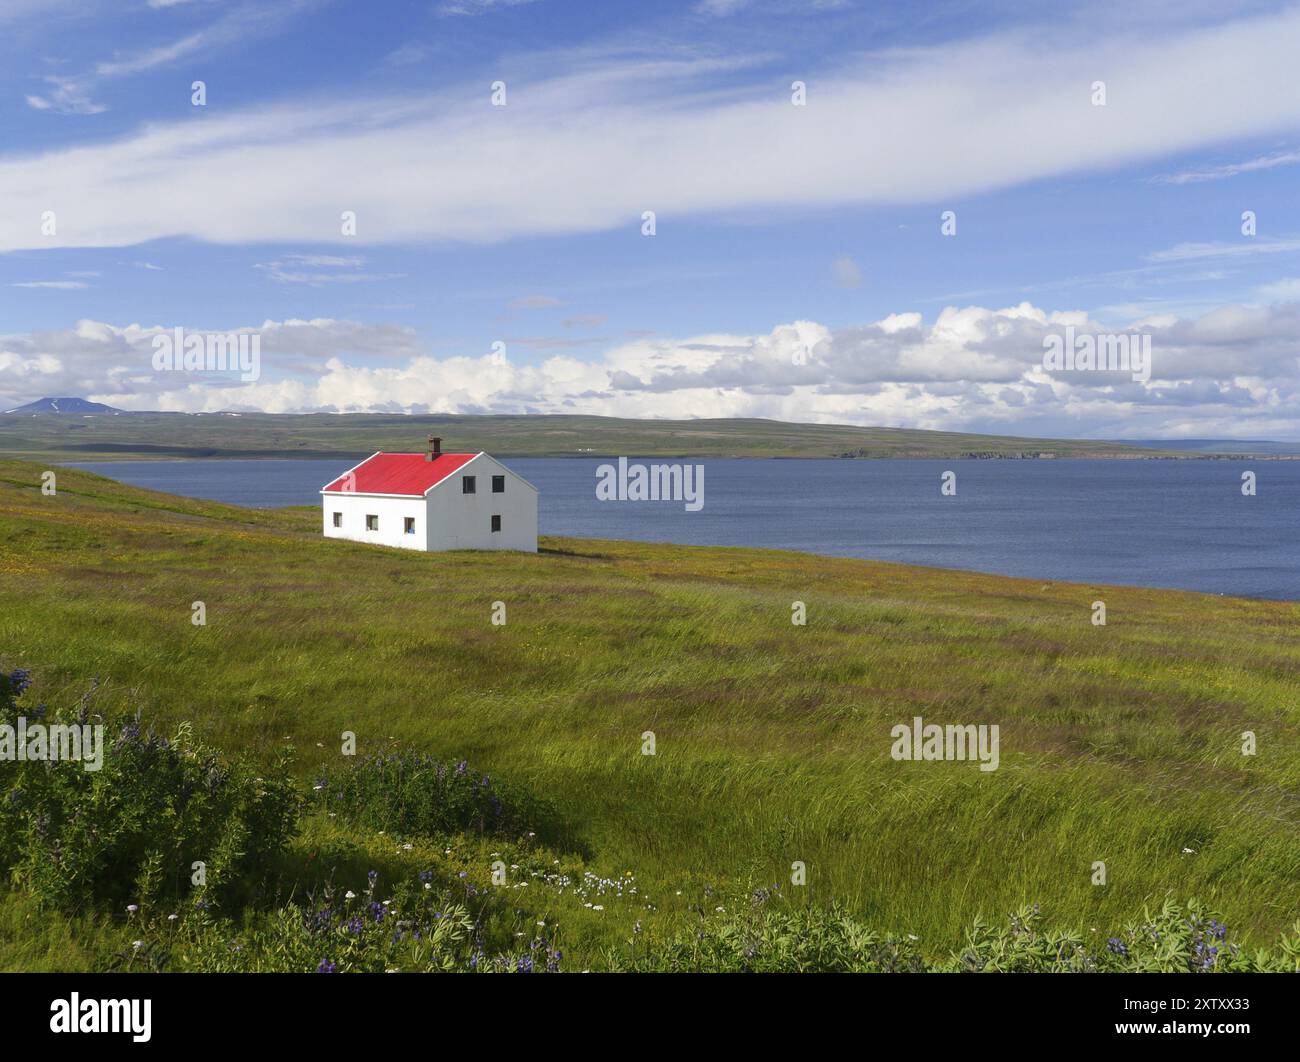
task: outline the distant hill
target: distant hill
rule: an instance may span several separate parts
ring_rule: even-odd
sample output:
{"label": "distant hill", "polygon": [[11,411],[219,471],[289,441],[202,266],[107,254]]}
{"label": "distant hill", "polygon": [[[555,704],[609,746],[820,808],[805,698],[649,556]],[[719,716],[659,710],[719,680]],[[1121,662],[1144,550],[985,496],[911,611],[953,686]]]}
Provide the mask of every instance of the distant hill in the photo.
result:
{"label": "distant hill", "polygon": [[7,414],[31,414],[44,413],[67,414],[107,413],[118,413],[123,412],[114,407],[76,397],[45,397],[25,405],[4,411]]}
{"label": "distant hill", "polygon": [[[757,419],[640,420],[577,415],[477,415],[186,413],[133,412],[110,416],[0,415],[0,456],[77,459],[112,458],[349,458],[354,461],[378,450],[421,451],[429,434],[442,437],[445,448],[488,451],[499,456],[783,457],[788,458],[1117,458],[1186,457],[1195,455],[1093,440],[1048,440],[907,429],[821,424],[799,424]],[[44,412],[103,411],[109,408],[84,402],[70,410],[65,399],[56,399],[54,410],[36,403],[17,412],[40,407]]]}

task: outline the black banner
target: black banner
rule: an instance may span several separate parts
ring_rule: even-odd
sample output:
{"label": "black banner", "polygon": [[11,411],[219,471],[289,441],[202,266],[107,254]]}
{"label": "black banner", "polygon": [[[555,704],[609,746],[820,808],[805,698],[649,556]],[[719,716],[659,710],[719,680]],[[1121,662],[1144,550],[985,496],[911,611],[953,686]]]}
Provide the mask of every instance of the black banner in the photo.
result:
{"label": "black banner", "polygon": [[808,1044],[829,1033],[849,1033],[867,1044],[879,1036],[923,1046],[1148,1043],[1203,1043],[1217,1050],[1295,1045],[1295,980],[1286,975],[689,975],[431,976],[391,975],[8,975],[0,978],[8,1010],[3,1042],[60,1041],[76,1050],[98,1048],[108,1039],[133,1046],[241,1048],[285,1037],[297,1047],[372,1047],[391,1032],[427,1027],[435,1042],[490,1037],[505,1027],[482,1023],[489,1016],[561,1042],[608,1028],[610,1048],[634,1034],[638,1042],[683,1045],[683,1022],[700,1031],[698,1041],[761,1034],[766,1046]]}

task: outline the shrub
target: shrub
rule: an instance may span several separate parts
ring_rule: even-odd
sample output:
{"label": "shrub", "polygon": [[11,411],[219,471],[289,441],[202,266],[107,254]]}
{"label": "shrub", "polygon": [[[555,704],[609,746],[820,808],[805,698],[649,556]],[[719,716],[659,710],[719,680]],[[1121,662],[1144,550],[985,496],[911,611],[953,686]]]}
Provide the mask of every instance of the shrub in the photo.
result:
{"label": "shrub", "polygon": [[[252,899],[271,865],[295,831],[302,802],[282,760],[269,772],[259,775],[244,760],[229,760],[193,741],[187,724],[169,739],[143,730],[138,718],[91,716],[88,694],[72,713],[49,713],[42,704],[27,716],[27,725],[59,723],[103,727],[102,769],[91,770],[76,761],[0,761],[0,868],[44,903],[67,909],[105,905],[114,913],[190,896],[200,903],[235,906]],[[0,724],[17,727],[28,676],[19,670],[0,678]],[[194,862],[205,863],[202,882],[193,884]]]}
{"label": "shrub", "polygon": [[628,959],[610,952],[606,958],[613,969],[667,972],[922,972],[926,965],[912,940],[878,934],[840,908],[789,907],[781,903],[778,886],[752,891],[748,896],[727,904],[722,915],[699,910],[700,923],[663,941],[634,939]]}
{"label": "shrub", "polygon": [[1292,935],[1282,934],[1275,947],[1249,950],[1228,941],[1229,929],[1194,900],[1184,905],[1171,900],[1126,927],[1121,937],[1089,941],[1078,929],[1046,930],[1037,904],[1009,915],[1006,925],[996,927],[978,918],[961,950],[945,959],[924,958],[912,940],[881,935],[838,907],[781,909],[772,890],[758,890],[739,910],[702,916],[698,925],[663,942],[633,941],[629,953],[611,953],[606,957],[613,968],[647,971],[871,972],[1300,972],[1300,922]]}
{"label": "shrub", "polygon": [[495,897],[473,889],[461,889],[458,899],[432,882],[433,871],[421,873],[418,881],[405,881],[392,894],[380,889],[377,873],[372,871],[360,892],[327,889],[317,901],[303,906],[288,905],[252,918],[244,926],[200,911],[155,922],[122,958],[121,967],[208,972],[522,972],[558,972],[562,955],[548,939],[533,932],[525,943],[515,939],[515,933],[501,927],[489,935],[484,926],[494,920]]}
{"label": "shrub", "polygon": [[465,761],[443,762],[425,753],[400,752],[369,757],[325,774],[313,788],[319,802],[327,810],[360,825],[410,836],[438,836],[466,832],[506,837],[534,833],[547,843],[560,842],[564,833],[552,805],[520,787],[472,770]]}
{"label": "shrub", "polygon": [[1170,899],[1154,914],[1145,909],[1142,918],[1127,925],[1120,936],[1090,940],[1079,930],[1044,931],[1038,904],[1010,915],[1006,926],[996,928],[979,919],[968,934],[966,946],[942,967],[947,970],[985,972],[1300,972],[1300,924],[1296,928],[1297,937],[1282,935],[1275,949],[1248,950],[1229,940],[1229,928],[1194,899],[1183,905]]}

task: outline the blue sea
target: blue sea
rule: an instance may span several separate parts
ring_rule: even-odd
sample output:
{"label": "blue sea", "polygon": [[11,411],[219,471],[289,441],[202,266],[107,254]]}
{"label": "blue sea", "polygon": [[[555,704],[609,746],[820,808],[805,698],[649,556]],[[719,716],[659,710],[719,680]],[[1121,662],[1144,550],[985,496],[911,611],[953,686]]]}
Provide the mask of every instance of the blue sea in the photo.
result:
{"label": "blue sea", "polygon": [[[1242,596],[1300,600],[1300,461],[1174,460],[828,460],[706,459],[689,463],[704,465],[704,506],[693,513],[680,502],[598,501],[594,490],[601,458],[527,458],[502,462],[539,488],[539,531],[552,535],[727,546],[753,546],[962,569],[1040,579],[1177,588]],[[253,507],[320,504],[320,486],[364,457],[353,460],[193,460],[80,463],[76,465],[137,486]],[[1249,468],[1257,476],[1257,495],[1243,497],[1241,474]],[[940,495],[941,474],[956,472],[956,496]]]}

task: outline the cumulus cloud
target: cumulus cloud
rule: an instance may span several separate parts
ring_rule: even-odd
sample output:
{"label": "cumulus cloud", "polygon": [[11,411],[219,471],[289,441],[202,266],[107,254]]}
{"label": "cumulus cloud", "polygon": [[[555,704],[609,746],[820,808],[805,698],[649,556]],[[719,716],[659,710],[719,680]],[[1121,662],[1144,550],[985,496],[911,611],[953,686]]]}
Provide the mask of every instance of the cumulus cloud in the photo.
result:
{"label": "cumulus cloud", "polygon": [[587,361],[559,353],[531,363],[500,350],[435,357],[410,329],[329,319],[268,321],[255,328],[262,336],[263,378],[245,386],[230,376],[153,372],[150,360],[153,338],[169,328],[82,321],[72,330],[0,336],[0,399],[10,406],[46,394],[82,394],[126,409],[494,413],[580,413],[636,417],[724,416],[1081,437],[1151,437],[1165,433],[1300,438],[1300,303],[1265,306],[1225,305],[1195,318],[1155,317],[1130,324],[1125,333],[1150,336],[1152,363],[1149,381],[1114,372],[1049,373],[1043,369],[1044,338],[1065,333],[1104,335],[1109,331],[1080,311],[1051,311],[1026,303],[1004,308],[947,307],[931,321],[914,312],[894,313],[872,323],[833,330],[812,320],[789,322],[757,335],[714,333],[681,338],[636,335]]}

